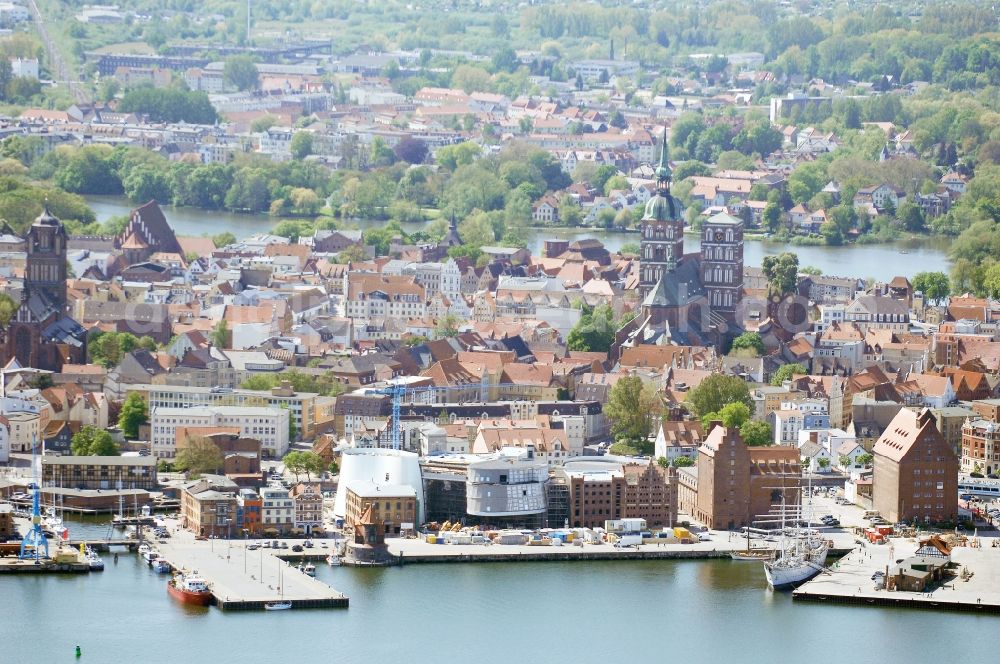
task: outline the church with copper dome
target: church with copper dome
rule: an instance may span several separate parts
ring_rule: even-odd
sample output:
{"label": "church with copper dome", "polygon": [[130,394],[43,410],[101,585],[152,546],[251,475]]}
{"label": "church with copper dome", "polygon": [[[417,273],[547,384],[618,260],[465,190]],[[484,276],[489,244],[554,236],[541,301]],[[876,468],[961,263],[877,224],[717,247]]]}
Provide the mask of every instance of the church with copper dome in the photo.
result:
{"label": "church with copper dome", "polygon": [[720,345],[737,333],[740,322],[737,315],[743,292],[743,221],[722,212],[706,220],[699,229],[699,249],[685,254],[684,220],[682,204],[670,193],[672,174],[669,164],[666,136],[664,131],[656,174],[656,193],[647,202],[641,224],[639,283],[642,308],[628,332],[628,344]]}

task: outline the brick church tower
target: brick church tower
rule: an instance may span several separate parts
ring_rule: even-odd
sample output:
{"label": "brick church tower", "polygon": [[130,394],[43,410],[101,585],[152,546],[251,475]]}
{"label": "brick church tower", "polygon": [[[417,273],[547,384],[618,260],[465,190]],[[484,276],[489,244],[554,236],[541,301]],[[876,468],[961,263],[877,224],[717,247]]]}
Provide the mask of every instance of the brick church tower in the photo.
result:
{"label": "brick church tower", "polygon": [[24,291],[30,294],[44,294],[50,306],[61,316],[67,314],[67,233],[61,221],[52,215],[46,206],[43,212],[35,221],[30,228],[26,238],[26,261]]}
{"label": "brick church tower", "polygon": [[659,162],[656,172],[657,184],[656,194],[647,202],[642,220],[640,254],[640,294],[643,299],[656,287],[663,274],[672,271],[683,256],[683,238],[684,221],[681,215],[681,205],[670,193],[671,171],[669,167],[666,138],[664,131]]}
{"label": "brick church tower", "polygon": [[701,279],[712,311],[721,315],[729,321],[734,321],[737,306],[741,302],[743,283],[743,221],[724,213],[720,213],[706,220],[701,230]]}

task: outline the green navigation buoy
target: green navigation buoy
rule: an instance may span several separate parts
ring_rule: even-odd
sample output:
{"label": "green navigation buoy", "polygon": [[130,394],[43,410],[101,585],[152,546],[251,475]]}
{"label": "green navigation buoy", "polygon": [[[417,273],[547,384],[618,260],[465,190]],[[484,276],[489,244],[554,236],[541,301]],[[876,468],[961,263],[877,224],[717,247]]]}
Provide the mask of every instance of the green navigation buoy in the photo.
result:
{"label": "green navigation buoy", "polygon": [[80,645],[76,645],[75,650],[75,656],[78,658],[82,656],[82,653]]}

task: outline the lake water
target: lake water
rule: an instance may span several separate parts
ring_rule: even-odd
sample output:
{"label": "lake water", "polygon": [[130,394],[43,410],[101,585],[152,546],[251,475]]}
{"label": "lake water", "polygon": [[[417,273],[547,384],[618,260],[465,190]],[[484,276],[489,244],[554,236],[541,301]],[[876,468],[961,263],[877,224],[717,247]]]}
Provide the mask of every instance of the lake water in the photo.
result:
{"label": "lake water", "polygon": [[[349,609],[232,613],[181,606],[167,596],[164,576],[155,574],[133,554],[121,554],[117,565],[106,555],[107,571],[88,575],[0,576],[0,591],[11,614],[5,622],[0,661],[13,663],[73,661],[73,646],[81,644],[84,662],[176,663],[181,662],[411,662],[416,664],[467,661],[482,664],[562,660],[582,664],[630,660],[763,663],[802,661],[818,664],[848,661],[875,661],[874,650],[882,652],[880,659],[911,664],[939,662],[943,647],[965,662],[995,662],[994,630],[1000,627],[1000,617],[911,610],[793,603],[789,594],[768,592],[760,564],[728,561],[678,561],[444,564],[382,569],[318,568],[318,578],[350,596]],[[93,525],[88,530],[101,537],[105,527]],[[78,526],[70,524],[74,537],[83,534]]]}
{"label": "lake water", "polygon": [[[780,243],[748,240],[744,248],[745,265],[759,266],[765,256],[791,250],[799,256],[800,265],[819,268],[826,275],[867,277],[886,281],[897,275],[911,276],[920,271],[949,271],[950,263],[947,257],[947,241],[938,238],[923,240],[871,245],[838,247],[816,246],[792,246]],[[278,221],[268,215],[243,215],[226,212],[164,206],[164,214],[177,235],[212,235],[229,231],[239,238],[270,230]],[[611,251],[617,251],[623,244],[640,242],[638,233],[622,233],[588,229],[529,229],[528,234],[529,247],[534,255],[540,255],[544,239],[565,238],[571,239],[592,237],[598,239]],[[98,220],[103,221],[112,216],[127,215],[134,206],[126,198],[109,196],[86,197]],[[693,252],[700,245],[697,236],[687,236],[686,249]],[[357,223],[360,228],[379,226],[385,222],[360,219]],[[404,229],[411,232],[421,229],[422,223],[403,224]]]}

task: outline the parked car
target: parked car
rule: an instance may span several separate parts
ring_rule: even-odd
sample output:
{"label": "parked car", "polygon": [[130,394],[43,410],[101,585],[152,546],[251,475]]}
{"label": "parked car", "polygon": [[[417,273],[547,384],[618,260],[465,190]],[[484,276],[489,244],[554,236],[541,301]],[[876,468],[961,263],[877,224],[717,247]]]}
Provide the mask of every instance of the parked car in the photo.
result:
{"label": "parked car", "polygon": [[706,532],[702,532],[698,533],[698,537],[699,541],[711,541],[711,535],[709,532],[705,531]]}
{"label": "parked car", "polygon": [[301,552],[304,550],[302,545],[297,544],[293,546],[292,545],[291,550],[294,552]]}

